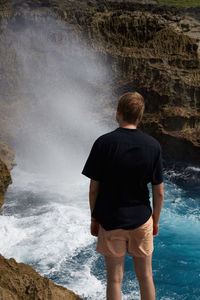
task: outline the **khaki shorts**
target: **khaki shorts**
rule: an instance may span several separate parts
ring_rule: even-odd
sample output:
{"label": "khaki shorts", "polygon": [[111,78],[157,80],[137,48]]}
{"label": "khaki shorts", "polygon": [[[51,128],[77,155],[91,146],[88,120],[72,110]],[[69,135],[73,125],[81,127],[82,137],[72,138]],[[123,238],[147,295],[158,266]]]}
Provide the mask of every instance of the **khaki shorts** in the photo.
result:
{"label": "khaki shorts", "polygon": [[96,250],[98,252],[105,256],[113,257],[117,257],[124,256],[128,252],[131,256],[136,257],[142,257],[151,255],[154,249],[153,244],[153,220],[151,216],[146,223],[135,229],[128,230],[122,229],[118,229],[106,231],[101,225],[99,225],[98,238]]}

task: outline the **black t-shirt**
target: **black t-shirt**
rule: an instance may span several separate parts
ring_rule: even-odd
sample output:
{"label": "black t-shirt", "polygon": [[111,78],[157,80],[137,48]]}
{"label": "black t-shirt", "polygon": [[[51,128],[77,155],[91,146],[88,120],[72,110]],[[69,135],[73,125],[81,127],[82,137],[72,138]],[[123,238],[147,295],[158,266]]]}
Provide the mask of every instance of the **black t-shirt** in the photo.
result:
{"label": "black t-shirt", "polygon": [[147,184],[151,182],[153,186],[163,182],[161,149],[159,142],[149,135],[144,133],[138,129],[131,129],[120,127],[113,131],[99,137],[94,143],[82,172],[86,176],[92,179],[100,182],[99,192],[92,215],[101,225],[106,230],[111,230],[120,228],[125,229],[133,229],[138,227],[145,223],[150,217],[152,213],[149,197],[149,192]]}

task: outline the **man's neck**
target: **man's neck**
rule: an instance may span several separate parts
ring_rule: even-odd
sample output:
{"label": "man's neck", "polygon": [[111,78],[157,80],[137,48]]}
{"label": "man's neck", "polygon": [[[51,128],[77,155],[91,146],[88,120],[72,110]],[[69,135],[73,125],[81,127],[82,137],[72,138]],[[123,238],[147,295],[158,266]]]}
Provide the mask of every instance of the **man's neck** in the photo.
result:
{"label": "man's neck", "polygon": [[138,127],[136,125],[127,123],[122,121],[123,122],[119,122],[119,126],[123,128],[131,129],[135,129]]}

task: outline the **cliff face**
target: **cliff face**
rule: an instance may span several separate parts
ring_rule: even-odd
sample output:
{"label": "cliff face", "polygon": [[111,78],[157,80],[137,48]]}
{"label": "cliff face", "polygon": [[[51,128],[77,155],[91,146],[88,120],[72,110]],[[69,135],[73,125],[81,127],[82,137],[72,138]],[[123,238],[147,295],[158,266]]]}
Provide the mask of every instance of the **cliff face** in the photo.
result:
{"label": "cliff face", "polygon": [[10,171],[13,167],[15,165],[14,158],[14,154],[8,147],[4,142],[0,141],[0,210],[1,212],[1,208],[4,202],[4,197],[6,193],[8,187],[12,182]]}
{"label": "cliff face", "polygon": [[58,4],[54,9],[59,16],[76,31],[83,31],[95,51],[101,54],[111,65],[114,75],[114,82],[112,88],[114,97],[111,101],[112,104],[118,96],[125,92],[136,89],[144,95],[146,100],[146,111],[141,128],[154,136],[161,142],[165,158],[171,158],[199,164],[200,146],[200,76],[199,53],[199,34],[200,24],[192,10],[180,10],[148,4],[146,5],[130,2],[129,3],[108,1],[100,6],[91,1],[87,4],[92,8],[75,7],[74,10],[63,6],[62,11]]}
{"label": "cliff face", "polygon": [[[136,89],[144,95],[146,100],[146,114],[140,127],[155,137],[162,143],[164,156],[168,158],[183,160],[199,164],[200,142],[199,138],[200,128],[200,76],[199,53],[199,35],[200,23],[194,9],[183,10],[155,5],[153,1],[131,1],[127,2],[121,1],[73,1],[69,0],[23,1],[12,1],[8,3],[5,1],[0,10],[1,30],[0,63],[3,76],[0,79],[0,85],[2,92],[2,98],[1,105],[8,116],[10,110],[14,110],[18,102],[31,97],[25,89],[20,86],[20,66],[16,56],[15,50],[18,46],[17,36],[21,29],[28,25],[38,26],[51,16],[57,19],[60,30],[56,29],[52,33],[52,27],[47,34],[52,42],[62,45],[63,42],[68,44],[69,50],[75,40],[81,44],[90,47],[99,58],[103,62],[110,66],[111,77],[106,84],[98,89],[99,98],[103,100],[108,113],[107,117],[108,121],[113,113],[112,107],[116,106],[116,101],[122,93]],[[4,123],[2,135],[9,143],[10,125],[13,121],[8,118]],[[43,50],[33,44],[33,50],[36,56],[40,56]],[[5,40],[9,41],[9,48],[6,44]],[[112,96],[107,97],[112,91]]]}
{"label": "cliff face", "polygon": [[10,183],[12,183],[11,177],[7,167],[3,162],[4,161],[0,160],[0,210],[4,202],[4,198],[7,188]]}

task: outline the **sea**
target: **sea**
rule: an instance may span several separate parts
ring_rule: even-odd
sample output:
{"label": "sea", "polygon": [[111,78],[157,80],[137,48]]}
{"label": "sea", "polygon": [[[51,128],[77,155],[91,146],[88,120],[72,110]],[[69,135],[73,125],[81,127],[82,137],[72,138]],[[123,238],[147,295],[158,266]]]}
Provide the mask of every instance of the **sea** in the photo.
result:
{"label": "sea", "polygon": [[[47,277],[57,284],[72,290],[86,300],[101,300],[106,299],[106,275],[104,257],[95,251],[97,239],[90,235],[90,219],[88,197],[88,190],[89,180],[82,175],[77,174],[77,179],[69,182],[64,176],[57,178],[35,172],[29,172],[23,169],[23,164],[19,164],[12,171],[12,178],[13,182],[8,188],[0,219],[0,252],[7,258],[14,257],[17,262],[23,262],[30,265],[42,275]],[[200,168],[178,162],[165,162],[164,169],[165,198],[160,220],[160,228],[159,235],[154,238],[153,267],[153,274],[156,291],[156,299],[163,300],[200,300],[200,216],[199,212],[200,206]],[[138,284],[134,272],[132,258],[128,253],[125,260],[125,267],[122,291],[122,299],[127,300],[140,299]]]}

